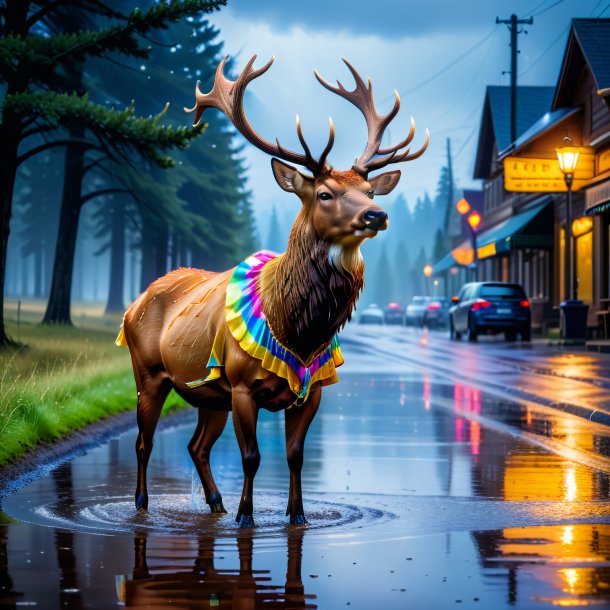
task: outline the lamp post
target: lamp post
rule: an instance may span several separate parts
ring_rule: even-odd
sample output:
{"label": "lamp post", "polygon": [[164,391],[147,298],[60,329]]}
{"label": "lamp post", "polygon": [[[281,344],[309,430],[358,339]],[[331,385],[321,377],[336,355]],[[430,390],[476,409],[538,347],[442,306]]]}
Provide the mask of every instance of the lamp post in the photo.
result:
{"label": "lamp post", "polygon": [[[469,227],[471,236],[471,246],[473,250],[473,261],[471,265],[473,280],[476,281],[478,273],[477,237],[476,232],[482,220],[481,215],[476,210],[472,210],[471,205],[464,197],[457,202],[455,207],[462,217],[465,217]],[[466,216],[470,211],[470,215]]]}
{"label": "lamp post", "polygon": [[567,135],[564,139],[564,144],[556,149],[559,165],[564,177],[567,189],[565,237],[564,242],[564,289],[565,299],[561,304],[561,337],[571,339],[584,339],[586,335],[587,311],[589,306],[578,300],[578,291],[572,239],[572,186],[580,152],[580,148],[573,145],[572,139]]}

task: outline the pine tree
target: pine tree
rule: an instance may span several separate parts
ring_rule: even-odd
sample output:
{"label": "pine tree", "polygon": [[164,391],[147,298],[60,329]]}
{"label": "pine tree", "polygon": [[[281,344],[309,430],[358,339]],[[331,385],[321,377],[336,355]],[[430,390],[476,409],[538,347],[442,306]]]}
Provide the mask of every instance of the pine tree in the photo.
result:
{"label": "pine tree", "polygon": [[274,204],[272,210],[270,217],[270,220],[266,243],[266,249],[279,253],[283,252],[286,248],[286,244],[284,241],[278,217],[276,206]]}
{"label": "pine tree", "polygon": [[411,267],[410,262],[409,255],[405,240],[401,239],[397,245],[394,260],[396,292],[396,300],[401,306],[406,307],[410,298],[412,291],[411,284],[410,271]]}
{"label": "pine tree", "polygon": [[375,280],[373,297],[376,304],[383,308],[393,300],[394,292],[394,278],[391,270],[390,263],[387,253],[387,249],[386,244],[383,244],[380,255],[375,266]]}
{"label": "pine tree", "polygon": [[[51,297],[45,321],[69,322],[70,285],[79,212],[85,197],[93,198],[93,194],[82,195],[80,187],[85,166],[84,154],[94,152],[131,162],[137,156],[148,158],[161,167],[170,167],[174,161],[165,152],[172,148],[184,146],[203,129],[165,127],[160,123],[163,114],[147,118],[136,118],[133,104],[120,112],[92,102],[82,88],[83,65],[86,58],[101,57],[110,52],[144,60],[150,55],[150,46],[139,39],[186,16],[214,10],[225,3],[221,0],[173,0],[155,4],[146,11],[135,10],[125,16],[101,0],[84,0],[75,6],[51,0],[6,0],[0,16],[0,80],[5,86],[0,127],[0,196],[2,207],[0,237],[0,346],[9,343],[4,324],[3,301],[6,258],[16,172],[19,166],[35,155],[54,147],[66,146],[66,171],[74,181],[65,180],[64,203],[71,200],[71,207],[62,204],[59,234],[67,239],[65,250],[57,249]],[[72,32],[59,32],[57,26],[67,15],[73,25],[80,14],[84,17],[81,22],[102,16],[111,21],[112,25],[89,30],[75,27]],[[26,140],[27,151],[20,154],[20,146]],[[41,136],[62,135],[42,142]]]}

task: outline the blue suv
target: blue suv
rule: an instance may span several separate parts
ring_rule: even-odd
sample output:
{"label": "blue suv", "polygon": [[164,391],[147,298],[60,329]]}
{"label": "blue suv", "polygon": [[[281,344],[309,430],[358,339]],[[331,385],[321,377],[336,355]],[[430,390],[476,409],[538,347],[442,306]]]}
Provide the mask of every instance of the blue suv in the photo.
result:
{"label": "blue suv", "polygon": [[480,334],[504,333],[507,341],[515,341],[518,333],[523,341],[531,341],[531,315],[530,304],[523,289],[519,284],[498,282],[475,282],[465,284],[457,297],[452,298],[453,305],[449,311],[450,339],[460,340],[465,333],[470,341],[476,341]]}

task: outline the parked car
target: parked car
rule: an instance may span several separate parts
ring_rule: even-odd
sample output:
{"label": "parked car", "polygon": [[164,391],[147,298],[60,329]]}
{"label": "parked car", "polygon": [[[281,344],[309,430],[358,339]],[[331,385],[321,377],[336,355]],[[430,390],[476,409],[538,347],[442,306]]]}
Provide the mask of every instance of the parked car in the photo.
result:
{"label": "parked car", "polygon": [[384,325],[384,315],[383,311],[376,303],[371,304],[362,311],[359,318],[359,324],[373,324]]}
{"label": "parked car", "polygon": [[446,297],[442,296],[443,297],[433,297],[426,304],[421,325],[431,328],[444,328],[448,327],[450,300]]}
{"label": "parked car", "polygon": [[406,309],[405,324],[410,325],[421,326],[425,310],[426,304],[430,301],[430,297],[418,296],[413,296],[411,301]]}
{"label": "parked car", "polygon": [[530,304],[523,288],[519,284],[498,282],[474,282],[465,284],[457,297],[452,298],[454,304],[449,311],[449,319],[450,335],[452,339],[460,340],[463,334],[467,334],[469,341],[476,341],[479,334],[492,333],[504,333],[507,341],[514,341],[519,333],[523,341],[529,341],[531,337],[531,315]]}
{"label": "parked car", "polygon": [[384,320],[385,324],[394,324],[403,325],[405,318],[405,313],[398,303],[390,302],[384,309]]}

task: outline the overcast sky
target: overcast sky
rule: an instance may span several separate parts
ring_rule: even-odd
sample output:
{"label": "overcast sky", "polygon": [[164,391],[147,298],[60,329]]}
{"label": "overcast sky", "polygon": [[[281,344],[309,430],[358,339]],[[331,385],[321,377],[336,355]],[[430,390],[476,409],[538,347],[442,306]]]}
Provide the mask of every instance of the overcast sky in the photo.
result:
{"label": "overcast sky", "polygon": [[[213,21],[220,29],[226,53],[236,57],[236,69],[241,69],[252,55],[258,54],[257,66],[263,65],[273,54],[277,60],[268,72],[250,85],[251,95],[247,102],[247,113],[254,128],[272,142],[277,136],[282,144],[300,152],[295,127],[295,114],[300,115],[306,139],[316,156],[326,142],[329,114],[335,122],[336,138],[330,160],[335,168],[348,169],[365,147],[366,133],[363,117],[351,104],[325,90],[312,76],[315,68],[331,83],[338,79],[350,90],[354,81],[340,58],[346,57],[364,77],[372,78],[378,110],[386,111],[391,107],[394,88],[401,96],[401,110],[391,125],[389,137],[396,142],[406,134],[411,114],[416,122],[415,146],[423,141],[426,126],[430,130],[431,146],[422,158],[402,165],[403,177],[396,191],[402,191],[411,206],[426,190],[433,197],[440,169],[446,160],[446,138],[450,136],[457,184],[461,187],[480,187],[471,177],[485,86],[509,84],[510,61],[509,30],[505,25],[495,25],[495,17],[508,18],[513,11],[520,17],[534,16],[534,22],[519,38],[519,84],[555,86],[571,17],[610,16],[610,2],[594,0],[429,0],[425,2],[406,0],[347,1],[319,0],[297,3],[282,0],[229,0],[229,5],[214,15]],[[292,204],[273,179],[268,156],[248,146],[245,151],[255,206],[264,215],[274,203],[281,207]],[[261,222],[263,235],[267,227]]]}

